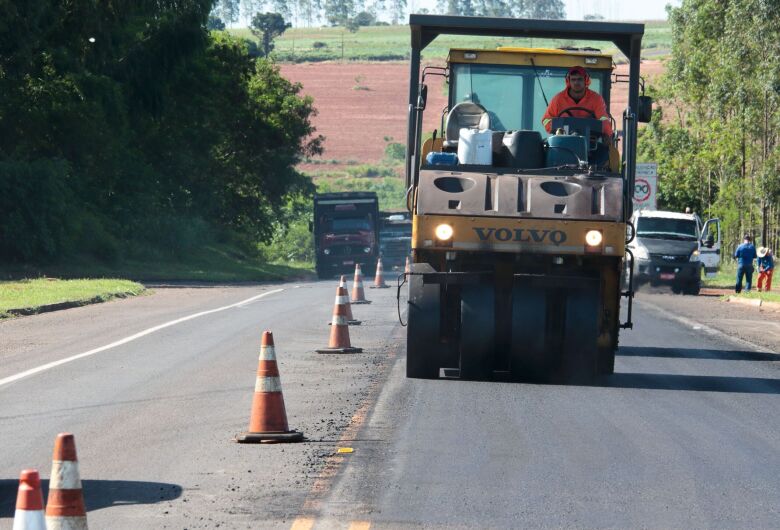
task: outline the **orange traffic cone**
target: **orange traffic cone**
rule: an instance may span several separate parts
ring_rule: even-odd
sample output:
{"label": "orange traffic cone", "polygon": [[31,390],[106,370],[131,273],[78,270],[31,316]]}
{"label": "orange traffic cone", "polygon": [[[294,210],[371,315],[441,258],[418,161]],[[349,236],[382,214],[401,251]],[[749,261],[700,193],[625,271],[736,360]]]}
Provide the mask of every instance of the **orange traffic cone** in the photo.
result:
{"label": "orange traffic cone", "polygon": [[340,296],[341,285],[337,290],[333,313],[329,343],[327,347],[315,350],[318,353],[358,353],[363,352],[361,348],[352,347],[350,343],[347,309],[349,302],[346,296]]}
{"label": "orange traffic cone", "polygon": [[351,301],[351,303],[356,304],[370,304],[370,301],[366,300],[365,295],[362,278],[362,272],[360,264],[356,264],[353,286]]}
{"label": "orange traffic cone", "polygon": [[47,528],[52,529],[84,530],[88,529],[86,511],[83,497],[74,435],[69,433],[60,433],[56,439],[53,453],[53,457],[47,504],[45,514]]}
{"label": "orange traffic cone", "polygon": [[29,469],[22,471],[20,475],[18,493],[16,507],[13,524],[13,530],[46,530],[45,525],[43,507],[43,500],[39,474],[37,470]]}
{"label": "orange traffic cone", "polygon": [[273,337],[271,331],[264,331],[262,338],[255,387],[248,432],[237,435],[236,441],[240,443],[285,442],[298,442],[303,440],[303,433],[295,431],[289,429],[276,359]]}
{"label": "orange traffic cone", "polygon": [[382,263],[381,258],[378,258],[375,277],[374,284],[370,288],[390,288],[385,282],[383,274],[383,267]]}
{"label": "orange traffic cone", "polygon": [[407,255],[406,260],[406,262],[404,272],[405,274],[409,274],[411,271],[411,266],[409,257]]}
{"label": "orange traffic cone", "polygon": [[[346,316],[349,325],[360,325],[362,321],[355,319],[352,312],[345,278],[342,274],[336,296],[336,304],[343,303],[346,307]],[[327,324],[332,326],[332,321]]]}

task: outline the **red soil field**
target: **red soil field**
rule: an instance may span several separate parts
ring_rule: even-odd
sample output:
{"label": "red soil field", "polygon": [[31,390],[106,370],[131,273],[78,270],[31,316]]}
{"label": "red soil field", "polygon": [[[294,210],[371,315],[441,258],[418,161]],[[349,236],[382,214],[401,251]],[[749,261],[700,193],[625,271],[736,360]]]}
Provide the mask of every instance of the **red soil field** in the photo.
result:
{"label": "red soil field", "polygon": [[[391,141],[405,143],[409,69],[408,64],[400,62],[383,62],[379,63],[313,63],[280,65],[283,77],[303,85],[302,93],[313,97],[318,114],[313,120],[318,133],[325,136],[323,160],[337,160],[342,163],[353,161],[364,163],[377,162],[383,158],[386,144],[385,137],[392,137]],[[424,121],[424,131],[440,129],[441,110],[447,105],[443,85],[443,78],[431,76],[428,82],[429,87],[427,108]],[[618,122],[627,101],[627,84],[617,84],[611,102],[612,112]],[[651,78],[663,72],[663,64],[659,61],[645,61],[642,65],[642,75]],[[627,73],[627,65],[619,65],[617,73]]]}

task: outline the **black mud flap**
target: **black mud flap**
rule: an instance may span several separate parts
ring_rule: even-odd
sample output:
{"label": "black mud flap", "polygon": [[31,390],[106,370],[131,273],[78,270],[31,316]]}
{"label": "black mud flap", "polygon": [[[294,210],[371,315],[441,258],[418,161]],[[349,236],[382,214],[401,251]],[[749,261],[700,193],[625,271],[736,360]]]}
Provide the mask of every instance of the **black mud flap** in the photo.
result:
{"label": "black mud flap", "polygon": [[411,273],[408,277],[409,286],[407,338],[407,377],[432,379],[439,377],[440,362],[443,357],[444,348],[440,340],[441,298],[440,293],[441,285],[434,283],[425,283],[422,274],[436,272],[428,263],[416,263],[411,265]]}
{"label": "black mud flap", "polygon": [[548,354],[546,341],[547,313],[547,300],[544,289],[530,285],[530,282],[516,281],[512,292],[512,313],[510,363],[510,376],[514,381],[533,380],[544,380],[548,378],[553,369],[555,362],[553,355]]}
{"label": "black mud flap", "polygon": [[494,364],[495,334],[495,304],[494,289],[492,284],[462,285],[461,294],[460,352],[460,376],[464,379],[485,380],[491,378]]}
{"label": "black mud flap", "polygon": [[569,291],[566,296],[566,306],[564,332],[563,336],[562,375],[566,381],[577,382],[588,382],[598,375],[598,338],[599,294],[598,290],[594,288],[584,288]]}

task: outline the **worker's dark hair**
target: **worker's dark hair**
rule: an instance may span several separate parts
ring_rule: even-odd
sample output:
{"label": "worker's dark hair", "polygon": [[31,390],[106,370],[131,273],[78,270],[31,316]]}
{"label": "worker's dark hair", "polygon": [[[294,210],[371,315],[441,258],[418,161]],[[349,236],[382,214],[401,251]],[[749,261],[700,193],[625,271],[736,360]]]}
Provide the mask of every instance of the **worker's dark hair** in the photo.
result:
{"label": "worker's dark hair", "polygon": [[752,236],[749,234],[745,234],[744,237],[745,240],[752,241]]}

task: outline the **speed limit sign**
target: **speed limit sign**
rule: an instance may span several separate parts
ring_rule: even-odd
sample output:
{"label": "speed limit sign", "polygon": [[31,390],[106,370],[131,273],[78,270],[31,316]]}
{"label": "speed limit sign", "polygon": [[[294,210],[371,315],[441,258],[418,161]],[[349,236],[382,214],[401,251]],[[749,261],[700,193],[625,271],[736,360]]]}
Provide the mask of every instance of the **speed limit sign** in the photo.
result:
{"label": "speed limit sign", "polygon": [[635,180],[634,199],[635,201],[640,203],[648,200],[651,194],[651,186],[649,182],[646,178],[638,178]]}
{"label": "speed limit sign", "polygon": [[656,209],[657,173],[657,163],[638,163],[636,166],[636,175],[633,193],[633,202],[635,210],[646,209]]}

